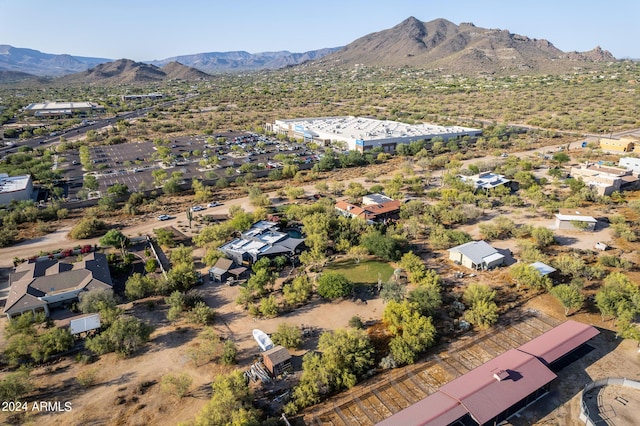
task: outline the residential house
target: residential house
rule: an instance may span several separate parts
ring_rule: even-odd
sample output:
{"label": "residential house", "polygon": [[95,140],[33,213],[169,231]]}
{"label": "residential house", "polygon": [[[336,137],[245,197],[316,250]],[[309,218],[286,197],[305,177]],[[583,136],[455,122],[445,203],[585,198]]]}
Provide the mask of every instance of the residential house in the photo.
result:
{"label": "residential house", "polygon": [[363,197],[363,202],[361,207],[343,200],[336,202],[335,207],[339,214],[346,217],[363,219],[369,223],[381,223],[387,220],[397,219],[400,211],[401,201],[392,199],[382,194],[370,194]]}
{"label": "residential house", "polygon": [[624,168],[630,170],[637,175],[638,174],[640,174],[640,158],[632,157],[623,157],[619,159],[619,164],[618,162],[619,167]]}
{"label": "residential house", "polygon": [[449,259],[468,268],[478,270],[487,270],[504,264],[505,256],[496,249],[484,241],[473,241],[449,249]]}
{"label": "residential house", "polygon": [[637,177],[633,175],[632,171],[625,168],[621,168],[602,165],[598,163],[595,164],[587,162],[579,167],[572,167],[570,173],[571,177],[582,179],[586,185],[595,190],[598,195],[610,195],[614,192],[623,190],[630,186],[638,181]]}
{"label": "residential house", "polygon": [[252,225],[250,229],[242,233],[240,237],[233,240],[219,247],[221,251],[238,265],[248,265],[254,263],[262,257],[275,257],[280,255],[284,255],[290,257],[298,255],[304,249],[304,239],[290,237],[288,233],[279,231],[277,223],[268,221],[260,221]]}
{"label": "residential house", "polygon": [[489,190],[501,186],[507,186],[511,189],[512,181],[508,179],[503,175],[497,174],[487,171],[474,175],[469,176],[459,175],[460,179],[464,181],[472,184],[476,190]]}
{"label": "residential house", "polygon": [[106,256],[100,253],[92,253],[85,256],[80,262],[72,263],[65,263],[52,259],[23,263],[17,266],[14,273],[9,276],[10,291],[5,306],[4,313],[10,318],[29,311],[34,313],[43,312],[48,316],[52,308],[66,305],[78,300],[79,293],[95,289],[106,289],[111,290],[113,285]]}
{"label": "residential house", "polygon": [[599,141],[600,149],[604,151],[617,153],[628,152],[640,152],[640,139],[634,136],[624,136],[619,139],[605,138],[600,138]]}

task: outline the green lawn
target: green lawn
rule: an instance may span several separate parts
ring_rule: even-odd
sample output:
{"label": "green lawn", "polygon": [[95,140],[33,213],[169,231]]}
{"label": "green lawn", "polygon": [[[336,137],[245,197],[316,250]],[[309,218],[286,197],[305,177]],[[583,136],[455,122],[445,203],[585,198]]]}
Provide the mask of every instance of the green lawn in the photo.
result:
{"label": "green lawn", "polygon": [[375,260],[362,260],[358,265],[352,260],[343,260],[345,261],[334,262],[325,267],[325,270],[338,272],[342,274],[354,283],[369,284],[377,284],[378,280],[378,274],[379,272],[383,283],[388,281],[392,275],[394,270],[388,263]]}

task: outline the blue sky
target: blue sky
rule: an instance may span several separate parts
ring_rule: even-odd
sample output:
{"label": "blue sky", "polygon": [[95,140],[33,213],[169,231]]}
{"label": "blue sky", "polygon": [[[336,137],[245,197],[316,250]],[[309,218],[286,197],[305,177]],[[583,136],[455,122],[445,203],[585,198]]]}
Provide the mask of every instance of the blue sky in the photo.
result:
{"label": "blue sky", "polygon": [[530,2],[506,0],[324,0],[315,2],[304,0],[112,0],[108,1],[50,0],[0,0],[0,43],[52,53],[144,61],[194,53],[243,50],[252,53],[283,50],[298,52],[345,45],[366,34],[392,27],[412,15],[422,21],[444,18],[456,24],[472,21],[477,27],[503,29],[532,38],[545,38],[563,51],[586,51],[598,46],[610,51],[616,58],[640,58],[637,28],[640,15],[640,0],[614,0],[607,2],[588,0],[539,0]]}

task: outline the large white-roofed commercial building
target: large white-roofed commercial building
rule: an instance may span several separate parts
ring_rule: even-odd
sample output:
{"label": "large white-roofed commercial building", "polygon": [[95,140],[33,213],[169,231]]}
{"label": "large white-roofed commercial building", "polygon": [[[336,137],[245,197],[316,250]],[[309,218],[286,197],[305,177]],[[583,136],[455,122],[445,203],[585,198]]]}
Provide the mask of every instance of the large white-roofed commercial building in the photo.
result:
{"label": "large white-roofed commercial building", "polygon": [[467,137],[477,137],[482,135],[482,130],[457,126],[440,126],[429,124],[416,124],[412,125],[398,122],[351,116],[338,116],[334,117],[325,117],[276,120],[273,124],[267,124],[267,130],[272,131],[277,134],[284,134],[291,138],[298,138],[327,145],[333,142],[345,142],[349,150],[366,151],[379,147],[385,152],[394,152],[397,145],[403,143],[408,144],[415,141],[422,140],[430,142],[436,138],[445,142],[451,139]]}
{"label": "large white-roofed commercial building", "polygon": [[13,201],[29,200],[32,199],[33,189],[32,177],[28,175],[10,177],[4,173],[0,173],[0,205],[5,205],[9,204]]}
{"label": "large white-roofed commercial building", "polygon": [[46,102],[42,103],[34,103],[30,104],[24,108],[25,112],[38,117],[71,115],[76,114],[91,114],[104,112],[104,107],[92,102]]}

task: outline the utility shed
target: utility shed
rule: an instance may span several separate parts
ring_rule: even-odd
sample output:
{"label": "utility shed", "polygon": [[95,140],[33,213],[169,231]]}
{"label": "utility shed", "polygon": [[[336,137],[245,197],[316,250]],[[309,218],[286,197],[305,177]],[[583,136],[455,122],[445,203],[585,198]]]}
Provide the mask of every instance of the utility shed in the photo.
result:
{"label": "utility shed", "polygon": [[577,214],[572,215],[564,214],[555,214],[556,220],[555,224],[557,229],[576,230],[581,230],[594,231],[597,225],[597,221],[594,217]]}
{"label": "utility shed", "polygon": [[291,356],[286,348],[279,345],[270,349],[263,353],[263,362],[268,371],[275,377],[279,376],[284,372],[292,369],[291,360]]}
{"label": "utility shed", "polygon": [[535,262],[528,265],[530,266],[537,270],[540,274],[540,275],[544,276],[552,274],[557,271],[556,269],[542,262]]}
{"label": "utility shed", "polygon": [[228,275],[229,270],[233,264],[233,260],[223,258],[219,258],[216,263],[209,271],[211,281],[216,282],[221,282],[225,281]]}

